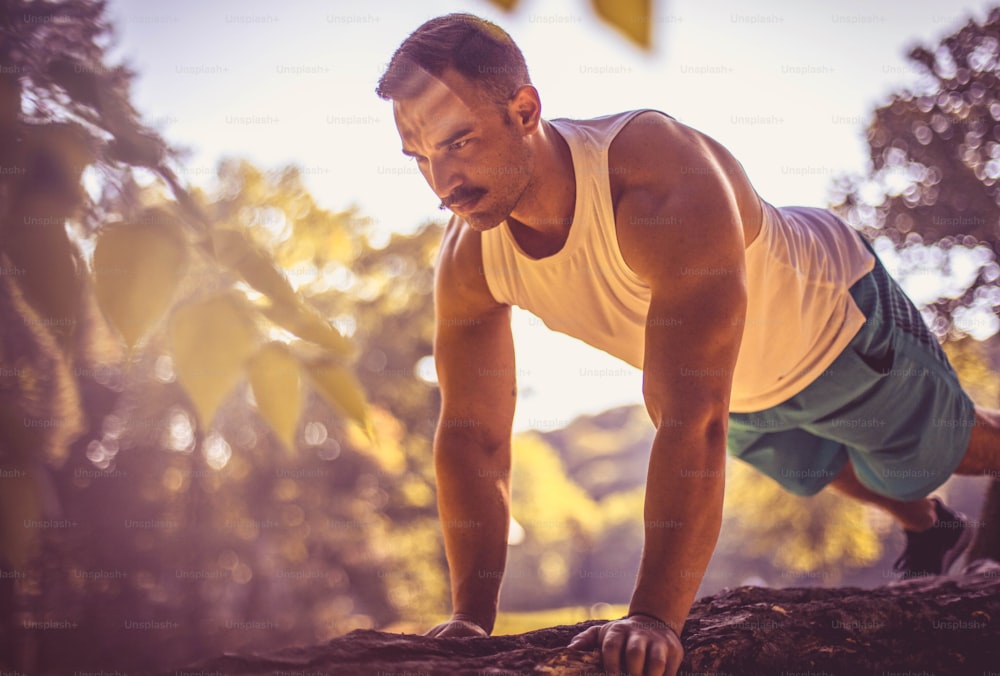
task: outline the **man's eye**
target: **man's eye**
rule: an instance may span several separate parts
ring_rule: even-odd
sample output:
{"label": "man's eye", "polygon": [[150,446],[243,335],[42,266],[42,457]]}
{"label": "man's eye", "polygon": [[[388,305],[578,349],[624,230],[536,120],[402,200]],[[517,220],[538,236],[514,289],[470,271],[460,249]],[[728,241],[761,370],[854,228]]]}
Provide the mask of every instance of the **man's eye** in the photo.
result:
{"label": "man's eye", "polygon": [[458,141],[449,145],[449,150],[459,150],[467,145],[470,141],[470,139],[463,139],[465,140]]}

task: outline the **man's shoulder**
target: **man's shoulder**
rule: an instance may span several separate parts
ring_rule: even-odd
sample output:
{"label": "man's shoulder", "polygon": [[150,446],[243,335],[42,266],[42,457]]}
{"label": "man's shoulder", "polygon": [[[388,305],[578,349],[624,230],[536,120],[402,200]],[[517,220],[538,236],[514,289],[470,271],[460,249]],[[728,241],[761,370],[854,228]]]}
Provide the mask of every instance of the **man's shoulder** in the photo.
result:
{"label": "man's shoulder", "polygon": [[438,255],[437,268],[439,273],[456,274],[464,275],[478,267],[481,268],[482,256],[481,236],[460,217],[456,215],[452,215],[444,229]]}
{"label": "man's shoulder", "polygon": [[608,172],[613,202],[617,204],[619,196],[627,190],[634,188],[664,195],[695,173],[707,173],[714,169],[705,148],[704,136],[694,129],[659,111],[643,110],[629,119],[620,129],[608,147]]}
{"label": "man's shoulder", "polygon": [[627,124],[636,118],[647,115],[654,115],[666,119],[674,119],[668,113],[652,108],[638,108],[586,118],[579,118],[559,117],[548,119],[549,122],[559,125],[604,128],[611,126]]}
{"label": "man's shoulder", "polygon": [[[659,111],[643,110],[624,125],[611,143],[608,152],[609,179],[614,203],[622,192],[629,189],[638,189],[653,195],[665,196],[677,190],[703,192],[705,184],[714,186],[715,193],[733,188],[742,190],[747,180],[740,165],[724,146],[703,132]],[[704,197],[714,199],[717,195],[710,191]]]}
{"label": "man's shoulder", "polygon": [[632,171],[619,171],[618,173],[626,178],[647,167],[655,169],[660,168],[674,160],[687,154],[690,147],[699,145],[704,135],[674,118],[655,110],[640,110],[630,117],[621,127],[609,146],[609,161],[616,161],[632,166]]}
{"label": "man's shoulder", "polygon": [[575,138],[578,145],[600,152],[605,152],[627,128],[648,125],[650,120],[672,120],[673,118],[663,112],[653,109],[633,109],[625,111],[588,118],[574,118],[558,117],[547,120],[563,135]]}
{"label": "man's shoulder", "polygon": [[488,288],[485,276],[482,249],[482,235],[471,227],[457,215],[453,215],[446,226],[443,235],[436,266],[436,295],[439,302],[455,302],[463,304],[471,303],[478,307],[486,308],[498,305]]}

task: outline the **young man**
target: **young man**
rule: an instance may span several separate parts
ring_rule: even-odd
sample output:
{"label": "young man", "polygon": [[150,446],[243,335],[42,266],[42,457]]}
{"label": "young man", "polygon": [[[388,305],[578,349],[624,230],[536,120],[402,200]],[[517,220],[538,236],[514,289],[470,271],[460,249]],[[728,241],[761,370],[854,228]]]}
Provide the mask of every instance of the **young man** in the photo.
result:
{"label": "young man", "polygon": [[829,485],[890,512],[908,532],[908,546],[898,565],[904,574],[939,574],[960,554],[972,535],[961,516],[926,496],[955,472],[973,474],[1000,468],[998,412],[975,409],[921,318],[858,234],[823,209],[772,207],[757,195],[737,161],[715,141],[657,111],[634,111],[591,120],[546,120],[520,51],[503,29],[471,15],[457,14],[429,20],[403,41],[379,83],[378,94],[391,102],[404,153],[414,159],[432,190],[454,214],[445,232],[437,264],[435,357],[443,401],[434,447],[438,497],[452,584],[454,619],[430,630],[433,636],[486,635],[493,628],[505,559],[509,512],[510,437],[516,390],[509,306],[518,304],[540,316],[550,328],[571,334],[644,370],[643,395],[656,431],[647,475],[644,548],[628,617],[582,632],[571,647],[599,647],[610,672],[675,674],[684,652],[678,637],[717,540],[722,511],[725,449],[797,493],[810,495]]}

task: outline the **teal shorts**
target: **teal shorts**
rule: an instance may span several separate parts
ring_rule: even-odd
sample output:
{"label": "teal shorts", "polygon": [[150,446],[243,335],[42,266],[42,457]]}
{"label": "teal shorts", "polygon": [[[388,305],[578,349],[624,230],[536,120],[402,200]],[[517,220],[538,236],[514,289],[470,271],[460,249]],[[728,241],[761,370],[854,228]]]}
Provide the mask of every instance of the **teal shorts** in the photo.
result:
{"label": "teal shorts", "polygon": [[973,402],[962,388],[939,343],[927,327],[920,314],[876,257],[874,269],[850,287],[850,294],[867,319],[863,327],[824,373],[799,393],[781,404],[758,412],[729,414],[728,452],[771,477],[789,491],[801,495],[813,495],[833,480],[850,460],[859,481],[878,494],[901,500],[921,499],[945,482],[960,462],[966,450],[975,419]]}

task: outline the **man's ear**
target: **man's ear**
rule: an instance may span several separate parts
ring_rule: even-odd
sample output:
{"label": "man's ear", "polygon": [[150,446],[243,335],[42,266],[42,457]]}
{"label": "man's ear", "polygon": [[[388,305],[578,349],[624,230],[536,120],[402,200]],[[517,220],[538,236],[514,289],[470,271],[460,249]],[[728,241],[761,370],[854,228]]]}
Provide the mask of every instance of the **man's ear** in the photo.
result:
{"label": "man's ear", "polygon": [[539,96],[535,87],[531,85],[523,85],[516,90],[508,105],[508,113],[512,119],[526,135],[534,133],[538,129],[541,119],[541,105]]}

